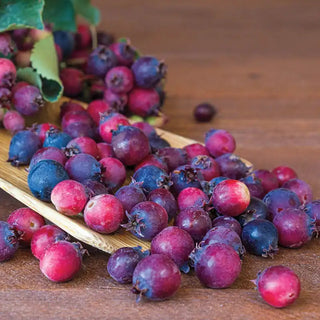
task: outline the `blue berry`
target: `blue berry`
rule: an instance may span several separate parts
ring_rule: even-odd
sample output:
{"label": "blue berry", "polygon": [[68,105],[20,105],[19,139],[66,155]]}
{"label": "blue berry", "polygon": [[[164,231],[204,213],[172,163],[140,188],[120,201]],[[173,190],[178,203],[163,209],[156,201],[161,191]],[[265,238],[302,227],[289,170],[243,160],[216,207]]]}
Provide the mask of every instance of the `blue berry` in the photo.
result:
{"label": "blue berry", "polygon": [[74,50],[75,44],[74,37],[72,33],[67,31],[62,31],[58,30],[60,31],[55,31],[53,32],[54,40],[55,44],[56,44],[61,48],[64,59],[65,58],[71,55],[72,51]]}
{"label": "blue berry", "polygon": [[55,147],[61,149],[66,147],[68,143],[72,140],[72,137],[68,134],[64,132],[61,132],[56,129],[50,129],[47,133],[43,145],[43,147]]}
{"label": "blue berry", "polygon": [[264,202],[261,200],[257,198],[253,197],[251,197],[249,205],[245,211],[239,216],[237,218],[242,227],[249,222],[253,220],[260,219],[267,219],[268,210]]}

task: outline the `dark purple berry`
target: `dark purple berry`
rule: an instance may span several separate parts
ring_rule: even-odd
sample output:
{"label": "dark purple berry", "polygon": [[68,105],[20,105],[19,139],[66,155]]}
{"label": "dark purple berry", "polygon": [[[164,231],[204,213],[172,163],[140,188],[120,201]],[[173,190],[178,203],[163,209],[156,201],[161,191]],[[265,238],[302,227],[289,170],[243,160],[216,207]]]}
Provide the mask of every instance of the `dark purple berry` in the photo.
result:
{"label": "dark purple berry", "polygon": [[300,200],[303,205],[312,201],[312,197],[313,197],[312,191],[310,185],[305,182],[305,181],[295,178],[285,182],[282,186],[282,187],[290,190],[296,193],[298,196]]}
{"label": "dark purple berry", "polygon": [[0,57],[7,58],[11,58],[11,57],[15,50],[16,49],[15,46],[14,42],[13,42],[9,33],[1,33],[0,36]]}
{"label": "dark purple berry", "polygon": [[261,199],[264,197],[265,193],[265,192],[260,180],[253,174],[251,174],[246,177],[239,180],[242,182],[248,187],[250,194],[251,197],[255,197]]}
{"label": "dark purple berry", "polygon": [[64,102],[60,107],[60,118],[62,119],[66,113],[74,111],[85,111],[85,109],[81,105],[70,100],[71,101]]}
{"label": "dark purple berry", "polygon": [[39,162],[43,160],[54,160],[58,162],[62,165],[64,166],[67,160],[66,156],[62,150],[55,147],[46,147],[40,149],[32,156],[29,167],[29,170],[35,165]]}
{"label": "dark purple berry", "polygon": [[86,193],[89,199],[90,199],[95,196],[102,194],[108,194],[108,189],[101,183],[95,180],[92,180],[88,179],[83,181],[82,182],[86,190]]}
{"label": "dark purple berry", "polygon": [[124,111],[128,101],[128,97],[126,93],[119,94],[117,93],[112,92],[110,89],[105,89],[103,95],[104,99],[111,109],[112,110],[116,112],[122,112]]}
{"label": "dark purple berry", "polygon": [[64,59],[71,55],[72,51],[74,50],[75,44],[74,37],[72,33],[67,31],[62,31],[58,30],[60,31],[55,31],[53,32],[54,40],[55,44],[56,44],[61,48]]}
{"label": "dark purple berry", "polygon": [[107,113],[107,112],[111,111],[111,109],[109,105],[106,101],[98,99],[99,100],[94,100],[89,103],[88,106],[87,111],[97,126],[98,126],[100,122],[101,114]]}
{"label": "dark purple berry", "polygon": [[152,134],[148,137],[150,146],[153,153],[157,152],[158,150],[163,148],[170,147],[170,143],[166,140],[162,138],[157,134]]}
{"label": "dark purple berry", "polygon": [[167,163],[169,172],[170,172],[178,167],[186,164],[187,162],[187,155],[185,151],[183,149],[179,148],[170,147],[166,147],[160,149],[155,153]]}
{"label": "dark purple berry", "polygon": [[195,108],[193,112],[194,118],[199,122],[209,122],[215,116],[217,112],[215,107],[212,105],[208,103],[202,103],[195,107]]}
{"label": "dark purple berry", "polygon": [[142,189],[143,188],[140,188],[138,184],[132,184],[130,185],[124,186],[117,190],[115,194],[115,196],[122,204],[125,212],[130,212],[133,207],[137,204],[141,202],[146,201],[147,199]]}
{"label": "dark purple berry", "polygon": [[211,156],[215,158],[228,153],[233,153],[236,147],[236,143],[234,138],[228,131],[220,129],[216,130],[217,129],[211,129],[206,133],[205,140],[205,145],[209,152]]}
{"label": "dark purple berry", "polygon": [[112,92],[120,94],[127,93],[132,89],[134,84],[134,80],[132,72],[130,69],[124,66],[119,66],[113,68],[109,70],[107,74],[106,73],[105,81],[107,88],[111,90]]}
{"label": "dark purple berry", "polygon": [[212,226],[214,227],[221,226],[227,228],[228,228],[234,231],[240,236],[242,231],[242,228],[240,224],[235,218],[228,216],[219,216],[212,221]]}
{"label": "dark purple berry", "polygon": [[101,45],[110,46],[114,41],[115,40],[113,35],[104,31],[98,31],[97,34],[97,41],[99,45]]}
{"label": "dark purple berry", "polygon": [[267,207],[263,201],[257,198],[253,197],[251,197],[250,202],[248,206],[245,211],[238,216],[237,218],[242,227],[249,222],[253,220],[260,219],[267,219],[268,213],[268,209]]}
{"label": "dark purple berry", "polygon": [[75,97],[81,94],[83,90],[84,86],[84,77],[85,77],[84,73],[80,70],[75,68],[68,67],[61,70],[59,75],[64,87],[64,95],[68,97]]}
{"label": "dark purple berry", "polygon": [[31,36],[31,30],[27,28],[23,28],[25,29],[19,29],[13,30],[12,34],[11,34],[14,41],[17,46],[18,50],[25,51],[31,50],[34,44],[34,40]]}
{"label": "dark purple berry", "polygon": [[274,189],[279,188],[279,182],[277,177],[273,172],[272,174],[269,170],[259,169],[261,170],[257,170],[253,171],[253,174],[260,180],[262,185],[264,189],[265,194]]}
{"label": "dark purple berry", "polygon": [[204,178],[204,180],[209,181],[216,177],[220,176],[220,171],[218,163],[212,158],[210,156],[202,155],[198,155],[200,156],[195,156],[191,161],[191,166],[196,169],[200,170],[200,171]]}
{"label": "dark purple berry", "polygon": [[19,245],[18,236],[17,232],[15,231],[13,227],[8,224],[7,222],[1,221],[0,222],[0,262],[2,262],[11,259],[17,250]]}

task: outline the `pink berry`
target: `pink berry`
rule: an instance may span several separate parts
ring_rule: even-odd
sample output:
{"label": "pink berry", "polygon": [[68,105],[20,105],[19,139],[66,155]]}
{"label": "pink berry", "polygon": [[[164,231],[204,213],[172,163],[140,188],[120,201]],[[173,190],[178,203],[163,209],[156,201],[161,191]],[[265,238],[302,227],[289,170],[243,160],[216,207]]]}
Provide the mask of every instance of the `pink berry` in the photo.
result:
{"label": "pink berry", "polygon": [[266,269],[260,273],[255,281],[256,285],[261,296],[265,302],[274,307],[279,308],[285,307],[293,303],[299,296],[301,287],[300,286],[300,281],[297,275],[290,269],[286,267],[281,265],[276,265],[278,266],[273,266]]}
{"label": "pink berry", "polygon": [[213,205],[218,212],[223,215],[232,216],[237,216],[244,212],[248,206],[250,202],[250,193],[246,185],[239,181],[230,179],[222,181],[214,188],[211,200]]}
{"label": "pink berry", "polygon": [[16,68],[14,64],[13,64],[11,60],[4,58],[0,58],[0,87],[11,88],[14,84],[16,77]]}
{"label": "pink berry", "polygon": [[70,100],[71,101],[64,102],[60,107],[60,118],[63,118],[65,114],[69,113],[67,112],[80,111],[85,111],[85,109],[81,105]]}
{"label": "pink berry", "polygon": [[204,180],[209,181],[216,177],[220,176],[220,171],[218,163],[212,158],[212,157],[204,155],[200,155],[195,157],[191,160],[191,166],[196,169],[198,169],[201,173],[204,179]]}
{"label": "pink berry", "polygon": [[219,216],[212,221],[212,226],[214,227],[221,226],[227,228],[228,228],[234,231],[240,236],[242,231],[242,228],[239,222],[235,218],[228,216]]}
{"label": "pink berry", "polygon": [[32,237],[31,242],[31,249],[32,253],[37,259],[41,259],[41,258],[49,247],[53,244],[61,240],[66,240],[68,239],[68,235],[58,227],[51,225],[43,225],[39,230],[35,231]]}
{"label": "pink berry", "polygon": [[40,260],[40,269],[43,274],[50,280],[54,282],[63,282],[71,280],[78,273],[81,268],[82,260],[82,254],[80,244],[76,243],[71,243],[63,240],[55,243],[50,246]]}
{"label": "pink berry", "polygon": [[209,152],[211,156],[216,157],[218,157],[224,154],[231,153],[233,153],[236,147],[236,143],[234,138],[228,131],[219,129],[220,130],[212,129],[206,133],[205,141],[205,145]]}
{"label": "pink berry", "polygon": [[256,170],[252,173],[260,180],[263,187],[264,191],[265,194],[274,189],[279,188],[279,182],[277,176],[273,173],[268,170],[260,169],[261,170]]}
{"label": "pink berry", "polygon": [[156,114],[160,106],[160,100],[159,95],[155,89],[134,88],[129,94],[128,105],[130,111],[135,114],[143,117],[151,115]]}
{"label": "pink berry", "polygon": [[29,170],[39,162],[43,160],[54,160],[58,162],[62,165],[64,166],[67,160],[67,159],[63,151],[55,147],[46,147],[39,149],[32,157],[29,166]]}
{"label": "pink berry", "polygon": [[109,158],[104,158],[99,161],[99,162],[102,166],[102,173],[101,177],[102,181],[106,186],[108,189],[113,190],[122,186],[126,178],[126,171],[125,167],[120,160],[117,159],[112,157],[107,157]]}
{"label": "pink berry", "polygon": [[67,67],[67,68],[62,69],[60,72],[60,77],[64,87],[64,94],[67,96],[71,97],[75,97],[79,95],[82,92],[83,88],[84,74],[81,70],[74,68]]}
{"label": "pink berry", "polygon": [[104,142],[99,142],[101,143],[97,143],[98,155],[97,159],[101,159],[110,157],[114,157],[115,156],[112,148],[111,144]]}
{"label": "pink berry", "polygon": [[95,158],[99,157],[98,156],[98,150],[96,142],[92,139],[88,137],[79,137],[72,139],[67,145],[65,151],[67,156],[72,156],[76,154],[83,153],[85,153],[91,155]]}
{"label": "pink berry", "polygon": [[54,205],[57,210],[63,214],[71,216],[79,214],[84,208],[86,204],[87,200],[87,196],[85,187],[80,183],[76,181],[72,180],[64,180],[57,184],[53,189],[51,195],[51,201]]}
{"label": "pink berry", "polygon": [[111,111],[111,109],[107,102],[103,100],[94,100],[89,103],[87,111],[88,112],[95,123],[97,125],[99,125],[101,114],[106,113],[109,111]]}
{"label": "pink berry", "polygon": [[0,36],[0,55],[6,57],[10,58],[16,49],[14,44],[9,33],[1,33]]}
{"label": "pink berry", "polygon": [[189,145],[188,145],[183,148],[186,152],[189,160],[190,160],[196,156],[201,155],[205,155],[209,156],[210,155],[206,147],[199,143],[194,143]]}
{"label": "pink berry", "polygon": [[98,232],[107,234],[111,233],[115,231],[119,228],[120,224],[124,218],[124,212],[123,207],[120,201],[113,195],[106,194],[104,195],[99,195],[92,198],[90,200],[87,204],[84,211],[84,219],[86,224],[92,229]]}
{"label": "pink berry", "polygon": [[272,171],[272,173],[276,175],[280,184],[280,187],[287,181],[298,177],[297,176],[296,172],[291,168],[286,166],[280,166],[275,168]]}
{"label": "pink berry", "polygon": [[208,202],[208,198],[206,194],[200,189],[193,187],[189,187],[184,189],[179,193],[177,200],[180,211],[190,207],[202,207]]}
{"label": "pink berry", "polygon": [[312,201],[313,194],[310,185],[305,182],[305,181],[295,178],[285,182],[282,186],[282,187],[290,190],[296,193],[298,196],[300,200],[303,205]]}
{"label": "pink berry", "polygon": [[14,134],[19,131],[24,129],[25,125],[25,121],[24,119],[19,112],[11,110],[10,110],[6,112],[3,119],[3,125],[5,129],[11,132],[11,134]]}
{"label": "pink berry", "polygon": [[44,218],[34,211],[28,208],[19,208],[11,213],[8,218],[7,221],[9,224],[22,233],[19,239],[20,243],[24,245],[29,245],[32,237],[34,233],[42,227],[45,223]]}
{"label": "pink berry", "polygon": [[75,36],[76,47],[82,49],[88,48],[91,44],[91,34],[89,25],[85,24],[78,24],[77,28],[77,32]]}
{"label": "pink berry", "polygon": [[133,88],[134,82],[133,74],[131,70],[127,67],[123,66],[118,66],[109,70],[107,74],[106,73],[105,81],[107,88],[111,90],[112,92],[121,94],[129,92]]}

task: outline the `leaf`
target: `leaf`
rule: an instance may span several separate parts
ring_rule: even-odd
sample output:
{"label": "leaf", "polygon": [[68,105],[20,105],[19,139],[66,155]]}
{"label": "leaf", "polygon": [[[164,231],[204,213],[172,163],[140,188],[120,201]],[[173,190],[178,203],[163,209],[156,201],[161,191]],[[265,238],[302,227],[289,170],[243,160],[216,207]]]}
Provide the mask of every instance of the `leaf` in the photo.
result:
{"label": "leaf", "polygon": [[75,9],[76,13],[84,17],[90,24],[97,25],[100,21],[100,11],[95,7],[90,4],[90,0],[71,0]]}
{"label": "leaf", "polygon": [[71,0],[46,0],[43,13],[43,18],[45,22],[52,24],[54,30],[77,31],[75,16],[76,16],[73,4]]}
{"label": "leaf", "polygon": [[39,75],[42,83],[41,90],[43,94],[44,99],[51,102],[57,101],[61,96],[63,92],[63,86],[61,81],[59,77],[59,72],[57,55],[55,50],[53,36],[51,35],[35,43],[30,59],[32,66]]}
{"label": "leaf", "polygon": [[30,67],[24,67],[26,68],[21,68],[17,70],[17,78],[21,81],[25,81],[33,85],[38,87],[41,91],[42,87],[42,83],[40,75],[32,68]]}
{"label": "leaf", "polygon": [[0,0],[0,32],[16,29],[23,28],[31,28],[44,29],[44,23],[43,25],[42,15],[44,4],[44,0]]}

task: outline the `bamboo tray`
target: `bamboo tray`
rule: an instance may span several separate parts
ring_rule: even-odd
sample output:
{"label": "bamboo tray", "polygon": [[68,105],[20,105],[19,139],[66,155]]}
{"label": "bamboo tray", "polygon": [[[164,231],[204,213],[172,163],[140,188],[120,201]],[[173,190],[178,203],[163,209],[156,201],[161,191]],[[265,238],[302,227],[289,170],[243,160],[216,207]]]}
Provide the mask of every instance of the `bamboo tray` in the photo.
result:
{"label": "bamboo tray", "polygon": [[[0,187],[9,194],[47,219],[68,233],[75,238],[85,243],[108,253],[111,253],[119,248],[126,246],[140,246],[144,249],[150,248],[150,243],[138,239],[129,232],[122,230],[117,231],[114,235],[102,235],[88,228],[81,217],[68,217],[56,211],[53,205],[36,199],[29,190],[27,182],[27,173],[24,166],[17,168],[12,166],[6,161],[8,157],[8,153],[11,136],[6,130],[0,128]],[[35,122],[41,123],[48,122],[59,124],[59,110],[61,103],[70,99],[62,98],[59,102],[47,105],[35,118],[28,119],[28,124],[30,125]],[[174,147],[182,147],[188,144],[196,142],[196,141],[179,136],[163,130],[157,129],[158,133]]]}

